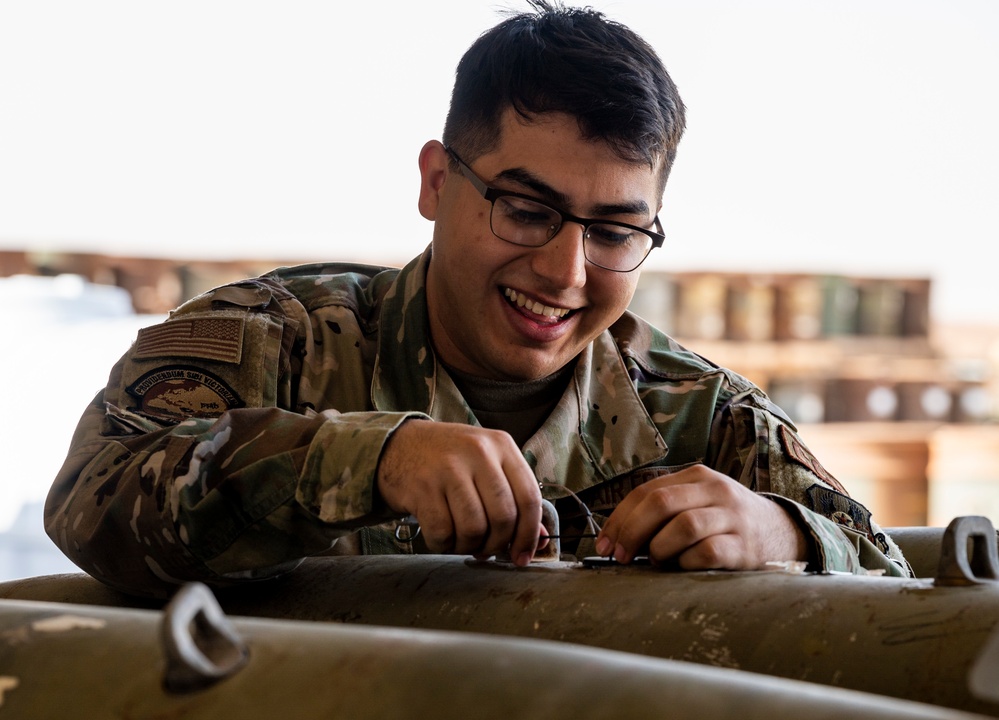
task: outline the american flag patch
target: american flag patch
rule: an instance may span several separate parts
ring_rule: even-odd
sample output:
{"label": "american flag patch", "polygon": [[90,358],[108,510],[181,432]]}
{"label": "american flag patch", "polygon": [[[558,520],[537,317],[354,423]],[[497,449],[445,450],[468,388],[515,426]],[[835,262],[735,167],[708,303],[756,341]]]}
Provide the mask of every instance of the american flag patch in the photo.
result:
{"label": "american flag patch", "polygon": [[237,364],[241,357],[243,330],[243,320],[238,318],[209,318],[211,319],[172,320],[156,326],[140,329],[132,356],[136,358],[156,358],[168,356],[195,357]]}

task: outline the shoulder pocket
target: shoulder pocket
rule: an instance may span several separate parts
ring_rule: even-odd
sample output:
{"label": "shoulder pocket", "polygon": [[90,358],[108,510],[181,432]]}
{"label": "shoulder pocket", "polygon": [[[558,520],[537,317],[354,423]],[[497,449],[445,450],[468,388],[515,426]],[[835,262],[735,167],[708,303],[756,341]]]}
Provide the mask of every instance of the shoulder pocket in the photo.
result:
{"label": "shoulder pocket", "polygon": [[278,317],[263,313],[253,313],[241,309],[187,313],[141,331],[136,342],[123,359],[120,372],[112,375],[112,387],[108,388],[108,401],[129,411],[161,421],[177,422],[194,417],[216,418],[226,411],[243,407],[266,407],[275,405],[281,364],[283,321]]}

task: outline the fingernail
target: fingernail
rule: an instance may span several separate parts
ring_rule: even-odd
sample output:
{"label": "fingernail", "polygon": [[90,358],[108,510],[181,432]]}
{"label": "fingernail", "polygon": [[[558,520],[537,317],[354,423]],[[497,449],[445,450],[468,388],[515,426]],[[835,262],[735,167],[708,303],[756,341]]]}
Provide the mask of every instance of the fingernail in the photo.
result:
{"label": "fingernail", "polygon": [[611,541],[606,537],[601,537],[597,542],[595,547],[598,555],[603,556],[607,556],[611,549]]}
{"label": "fingernail", "polygon": [[625,549],[622,545],[617,545],[614,552],[614,557],[617,562],[624,563],[627,561],[627,553]]}
{"label": "fingernail", "polygon": [[524,552],[519,555],[516,562],[517,565],[523,567],[528,565],[531,561],[532,557],[532,553],[528,552]]}

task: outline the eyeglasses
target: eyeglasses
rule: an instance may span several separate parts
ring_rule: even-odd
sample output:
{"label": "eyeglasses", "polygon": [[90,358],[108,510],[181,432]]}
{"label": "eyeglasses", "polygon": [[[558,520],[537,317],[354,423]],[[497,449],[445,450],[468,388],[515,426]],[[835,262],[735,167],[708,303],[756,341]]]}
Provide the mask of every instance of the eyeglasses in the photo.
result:
{"label": "eyeglasses", "polygon": [[457,165],[462,175],[468,180],[484,199],[491,203],[490,226],[494,235],[503,240],[520,246],[541,247],[555,237],[565,222],[577,223],[583,227],[583,250],[585,259],[598,267],[617,272],[629,272],[638,268],[654,248],[661,247],[665,239],[662,226],[657,215],[653,221],[656,231],[625,223],[581,218],[545,204],[529,196],[490,187],[471,170],[451,148],[445,149]]}

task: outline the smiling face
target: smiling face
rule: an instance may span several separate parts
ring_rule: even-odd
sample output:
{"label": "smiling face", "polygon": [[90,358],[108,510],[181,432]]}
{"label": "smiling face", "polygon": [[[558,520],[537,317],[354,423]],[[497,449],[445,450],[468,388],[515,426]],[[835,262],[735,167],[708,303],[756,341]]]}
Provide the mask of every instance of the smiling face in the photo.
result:
{"label": "smiling face", "polygon": [[[460,173],[449,168],[446,150],[436,141],[428,143],[421,153],[421,214],[435,222],[432,257],[427,276],[427,299],[433,345],[442,362],[484,379],[529,380],[544,378],[572,361],[592,340],[622,315],[631,300],[640,272],[619,273],[597,267],[584,258],[581,225],[568,223],[543,247],[521,247],[497,238],[490,229],[490,205]],[[650,228],[661,203],[658,191],[659,168],[624,161],[605,143],[583,139],[574,118],[557,114],[540,116],[528,123],[509,109],[503,114],[499,144],[491,151],[467,163],[489,186],[531,196],[580,217],[618,221]]]}

